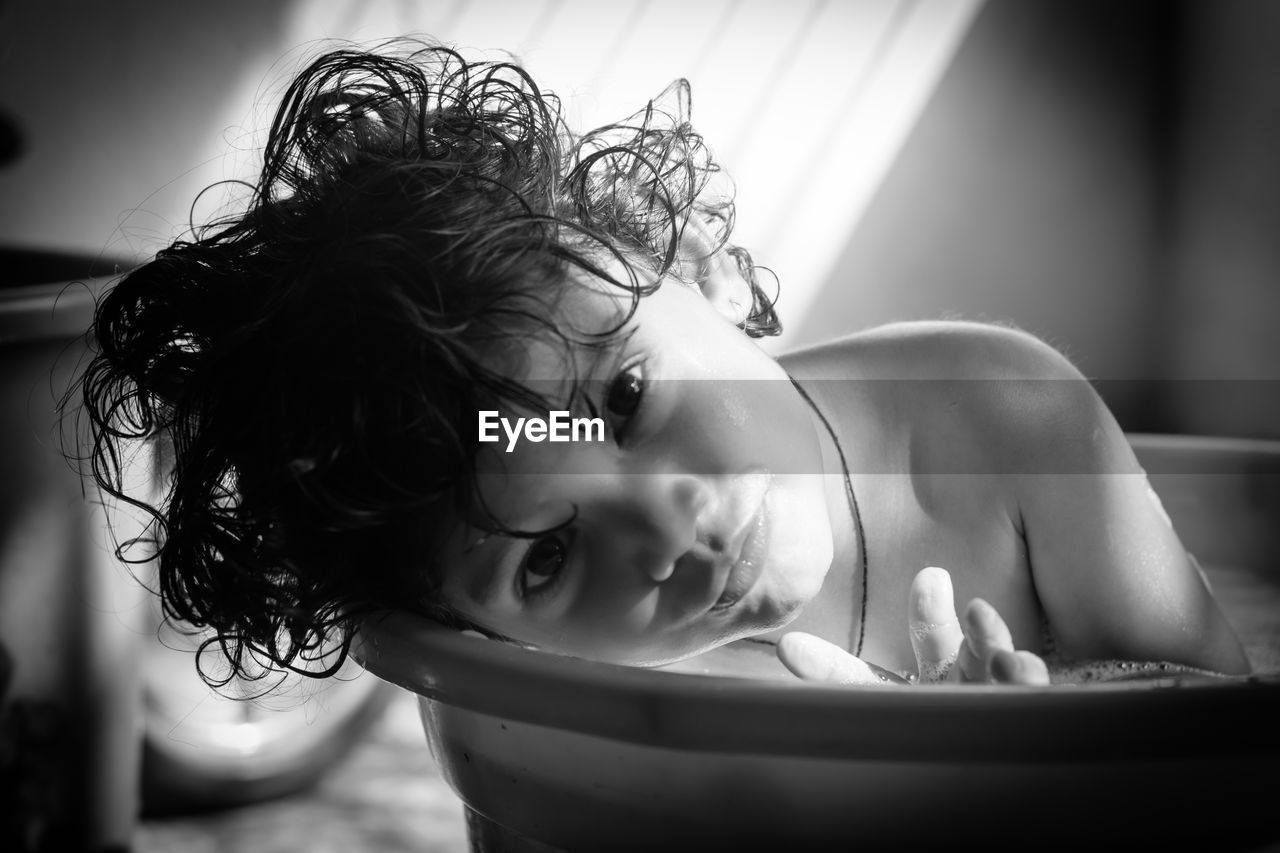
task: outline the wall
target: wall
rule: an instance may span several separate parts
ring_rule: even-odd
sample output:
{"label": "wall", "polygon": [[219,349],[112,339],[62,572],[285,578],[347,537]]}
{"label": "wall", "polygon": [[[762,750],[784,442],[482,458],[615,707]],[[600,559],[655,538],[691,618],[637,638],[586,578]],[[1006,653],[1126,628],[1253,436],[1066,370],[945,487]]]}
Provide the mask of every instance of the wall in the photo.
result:
{"label": "wall", "polygon": [[[375,42],[395,35],[427,33],[475,56],[506,59],[512,50],[542,85],[562,94],[569,124],[580,129],[622,120],[681,77],[692,83],[695,125],[739,184],[741,239],[771,262],[793,271],[790,304],[804,307],[815,284],[821,280],[984,0],[840,0],[619,0],[603,6],[593,0],[340,0],[319,3],[297,0],[195,10],[181,18],[160,0],[74,9],[22,0],[6,15],[0,100],[32,133],[28,155],[0,179],[8,204],[0,226],[0,242],[97,251],[109,240],[113,250],[144,256],[184,229],[192,199],[208,184],[232,177],[251,178],[270,110],[284,81],[331,38]],[[224,209],[226,185],[202,197],[194,219],[199,222]],[[808,116],[809,132],[797,133],[795,116]],[[93,128],[93,146],[84,145],[85,128]]]}
{"label": "wall", "polygon": [[1219,0],[1213,4],[1185,3],[1179,108],[1176,118],[1178,146],[1174,154],[1176,189],[1170,209],[1167,251],[1167,278],[1172,288],[1170,322],[1164,354],[1169,375],[1178,381],[1166,404],[1171,417],[1189,430],[1280,437],[1280,212],[1280,95],[1275,82],[1280,79],[1280,4]]}
{"label": "wall", "polygon": [[261,80],[278,50],[280,18],[287,4],[232,0],[216,3],[159,3],[143,0],[88,4],[71,0],[26,0],[6,3],[0,15],[0,107],[21,120],[26,153],[0,172],[0,240],[7,244],[136,257],[149,254],[177,233],[198,190],[228,174],[222,129],[242,125],[248,116],[226,114],[226,93],[243,85],[246,79]]}
{"label": "wall", "polygon": [[[1151,93],[1157,82],[1154,53],[1144,29],[1151,4],[1030,0],[993,0],[986,5],[862,222],[852,235],[820,302],[822,310],[800,320],[797,344],[820,341],[851,330],[894,320],[950,316],[1015,323],[1066,350],[1088,376],[1114,380],[1152,376],[1159,320],[1152,315],[1155,165],[1146,157],[1152,133]],[[1128,421],[1140,408],[1141,383],[1124,383],[1125,393],[1112,403],[1125,411]]]}
{"label": "wall", "polygon": [[822,311],[800,319],[793,342],[798,346],[891,320],[951,316],[1011,322],[1046,338],[1067,352],[1098,385],[1127,429],[1280,437],[1280,368],[1280,338],[1271,330],[1280,318],[1280,220],[1280,103],[1273,82],[1280,77],[1280,6],[1245,0],[1123,3],[990,0],[975,25],[821,293]]}
{"label": "wall", "polygon": [[[814,312],[787,311],[787,265],[771,257],[784,283],[785,346],[799,346],[888,320],[952,315],[1013,322],[1062,346],[1096,380],[1128,427],[1280,436],[1280,398],[1267,383],[1280,365],[1280,338],[1269,329],[1280,313],[1276,283],[1280,272],[1280,163],[1273,154],[1280,127],[1272,83],[1280,74],[1273,45],[1280,39],[1280,6],[1240,0],[1129,1],[989,0],[870,208],[846,244]],[[11,0],[0,8],[0,108],[23,119],[27,154],[0,173],[0,243],[144,257],[181,230],[192,197],[213,181],[241,172],[256,140],[239,132],[260,122],[234,93],[256,91],[299,31],[299,14],[336,7],[230,0],[220,4],[166,4],[142,0],[93,5],[64,0]],[[411,8],[438,29],[468,18],[465,3],[441,0]]]}

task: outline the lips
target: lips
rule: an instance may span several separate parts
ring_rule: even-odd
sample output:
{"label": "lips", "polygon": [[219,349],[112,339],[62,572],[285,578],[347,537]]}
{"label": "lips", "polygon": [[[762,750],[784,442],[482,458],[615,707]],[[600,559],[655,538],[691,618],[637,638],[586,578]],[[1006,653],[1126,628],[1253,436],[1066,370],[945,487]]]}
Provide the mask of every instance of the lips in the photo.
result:
{"label": "lips", "polygon": [[744,597],[754,586],[763,572],[767,553],[768,537],[765,506],[762,504],[755,516],[749,531],[740,550],[738,558],[729,571],[723,591],[711,609],[713,611],[722,611],[730,608]]}

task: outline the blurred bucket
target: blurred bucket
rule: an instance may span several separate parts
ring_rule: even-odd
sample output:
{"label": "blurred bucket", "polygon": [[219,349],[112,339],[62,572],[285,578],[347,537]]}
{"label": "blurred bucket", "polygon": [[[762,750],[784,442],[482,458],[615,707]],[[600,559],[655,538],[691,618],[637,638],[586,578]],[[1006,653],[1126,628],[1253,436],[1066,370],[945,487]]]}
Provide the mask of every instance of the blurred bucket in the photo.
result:
{"label": "blurred bucket", "polygon": [[100,506],[86,494],[74,462],[67,461],[56,404],[86,359],[85,332],[91,320],[94,300],[115,271],[112,262],[84,257],[17,250],[0,250],[0,525],[0,849],[18,851],[127,849],[137,813],[139,715],[135,648],[141,632],[139,591],[113,553]]}

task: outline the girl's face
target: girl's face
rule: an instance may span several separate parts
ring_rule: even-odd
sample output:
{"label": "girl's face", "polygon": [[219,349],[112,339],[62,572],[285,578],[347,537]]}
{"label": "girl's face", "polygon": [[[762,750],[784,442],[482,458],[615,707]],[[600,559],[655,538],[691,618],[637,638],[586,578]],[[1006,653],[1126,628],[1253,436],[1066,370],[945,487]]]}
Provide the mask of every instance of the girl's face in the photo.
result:
{"label": "girl's face", "polygon": [[[522,437],[509,453],[506,433],[482,451],[477,473],[482,500],[508,530],[545,531],[531,538],[489,534],[463,524],[448,538],[442,553],[444,598],[457,612],[492,631],[549,651],[616,663],[656,665],[691,656],[727,642],[784,625],[820,588],[834,554],[821,454],[813,416],[781,368],[694,288],[670,282],[640,301],[637,310],[607,348],[576,353],[570,366],[559,348],[530,344],[520,378],[538,388],[557,382],[564,399],[573,369],[606,426],[604,442],[532,442]],[[623,296],[583,286],[573,288],[562,306],[575,329],[595,332],[614,327],[629,303]],[[502,411],[507,420],[548,413]]]}

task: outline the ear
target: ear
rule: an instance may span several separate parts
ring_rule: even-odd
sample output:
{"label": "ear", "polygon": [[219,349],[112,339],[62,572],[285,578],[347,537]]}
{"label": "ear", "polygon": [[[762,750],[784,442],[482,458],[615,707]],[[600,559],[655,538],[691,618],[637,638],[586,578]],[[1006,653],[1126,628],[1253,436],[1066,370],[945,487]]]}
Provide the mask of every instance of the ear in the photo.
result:
{"label": "ear", "polygon": [[754,299],[750,286],[740,273],[736,260],[723,248],[708,260],[705,278],[700,278],[699,282],[703,295],[721,315],[725,317],[735,326],[740,326],[745,323],[750,313]]}
{"label": "ear", "polygon": [[696,284],[705,298],[717,311],[734,325],[741,326],[749,315],[754,299],[750,286],[740,273],[736,261],[719,242],[705,221],[696,213],[688,218],[681,240],[680,253],[685,275]]}

